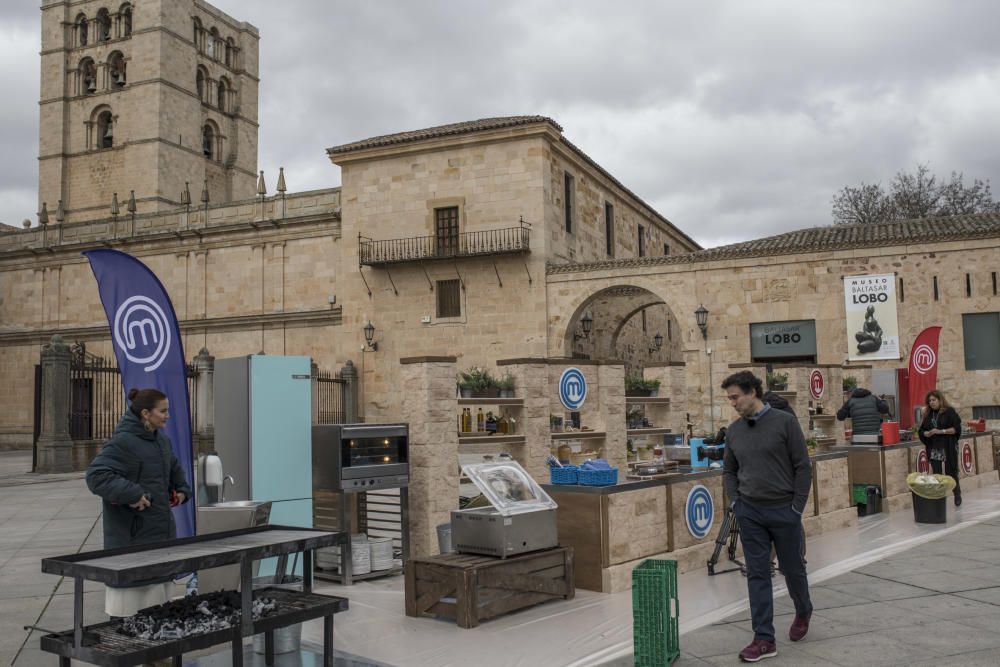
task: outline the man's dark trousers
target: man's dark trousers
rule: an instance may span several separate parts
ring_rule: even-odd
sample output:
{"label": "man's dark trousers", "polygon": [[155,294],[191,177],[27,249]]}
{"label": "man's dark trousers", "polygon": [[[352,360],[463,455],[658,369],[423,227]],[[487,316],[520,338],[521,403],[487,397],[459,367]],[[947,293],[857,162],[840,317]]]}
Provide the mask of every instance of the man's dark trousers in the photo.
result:
{"label": "man's dark trousers", "polygon": [[752,622],[755,638],[774,642],[773,609],[773,598],[771,574],[771,545],[773,541],[781,570],[784,574],[787,587],[798,615],[805,616],[812,612],[806,572],[801,552],[803,533],[800,515],[794,511],[790,505],[779,508],[757,507],[742,499],[736,503],[735,512],[743,545]]}

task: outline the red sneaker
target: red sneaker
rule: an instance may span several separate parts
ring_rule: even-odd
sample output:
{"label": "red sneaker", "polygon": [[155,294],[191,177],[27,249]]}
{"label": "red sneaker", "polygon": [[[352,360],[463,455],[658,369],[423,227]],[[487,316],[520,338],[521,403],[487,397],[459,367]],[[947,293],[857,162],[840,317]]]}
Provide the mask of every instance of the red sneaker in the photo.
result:
{"label": "red sneaker", "polygon": [[795,615],[796,616],[789,630],[789,639],[794,642],[801,640],[808,632],[811,615],[811,613],[804,616]]}
{"label": "red sneaker", "polygon": [[755,639],[739,653],[739,659],[744,662],[756,662],[762,659],[777,656],[776,643],[761,639]]}

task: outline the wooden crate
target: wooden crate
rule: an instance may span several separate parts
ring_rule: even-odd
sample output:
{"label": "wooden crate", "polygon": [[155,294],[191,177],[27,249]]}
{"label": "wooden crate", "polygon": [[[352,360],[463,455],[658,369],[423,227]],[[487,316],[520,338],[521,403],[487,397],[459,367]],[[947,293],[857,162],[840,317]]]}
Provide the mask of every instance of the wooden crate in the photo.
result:
{"label": "wooden crate", "polygon": [[408,616],[417,617],[428,613],[455,619],[460,628],[473,628],[481,622],[513,611],[556,599],[573,599],[575,592],[573,578],[573,550],[568,546],[503,559],[469,554],[448,554],[412,559],[405,565],[405,609]]}

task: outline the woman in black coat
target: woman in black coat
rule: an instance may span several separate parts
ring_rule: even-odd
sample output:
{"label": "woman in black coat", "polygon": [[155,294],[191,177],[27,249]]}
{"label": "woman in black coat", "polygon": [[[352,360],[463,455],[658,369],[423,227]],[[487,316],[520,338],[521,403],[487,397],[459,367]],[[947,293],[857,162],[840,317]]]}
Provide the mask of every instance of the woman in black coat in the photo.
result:
{"label": "woman in black coat", "polygon": [[924,443],[930,464],[935,474],[942,474],[942,465],[944,465],[944,473],[955,479],[954,502],[956,507],[962,505],[962,499],[958,476],[958,437],[961,432],[961,419],[955,410],[949,406],[943,394],[937,390],[932,390],[926,395],[924,415],[919,430],[920,441]]}
{"label": "woman in black coat", "polygon": [[[131,389],[128,395],[130,404],[110,439],[90,465],[86,473],[86,482],[90,490],[103,499],[103,529],[105,550],[176,538],[176,527],[170,508],[188,501],[191,496],[191,490],[183,470],[173,453],[170,441],[162,431],[169,417],[169,401],[163,393],[155,389]],[[166,588],[163,581],[127,589],[108,588],[105,611],[112,616],[131,615],[135,610],[165,601]]]}

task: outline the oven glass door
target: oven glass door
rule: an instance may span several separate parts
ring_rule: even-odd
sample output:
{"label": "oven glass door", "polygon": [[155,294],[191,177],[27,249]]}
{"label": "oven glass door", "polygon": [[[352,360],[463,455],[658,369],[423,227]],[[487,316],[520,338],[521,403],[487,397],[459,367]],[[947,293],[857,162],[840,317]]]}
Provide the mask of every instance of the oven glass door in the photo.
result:
{"label": "oven glass door", "polygon": [[407,462],[407,455],[406,436],[391,436],[351,437],[346,439],[341,449],[343,469],[383,466]]}

